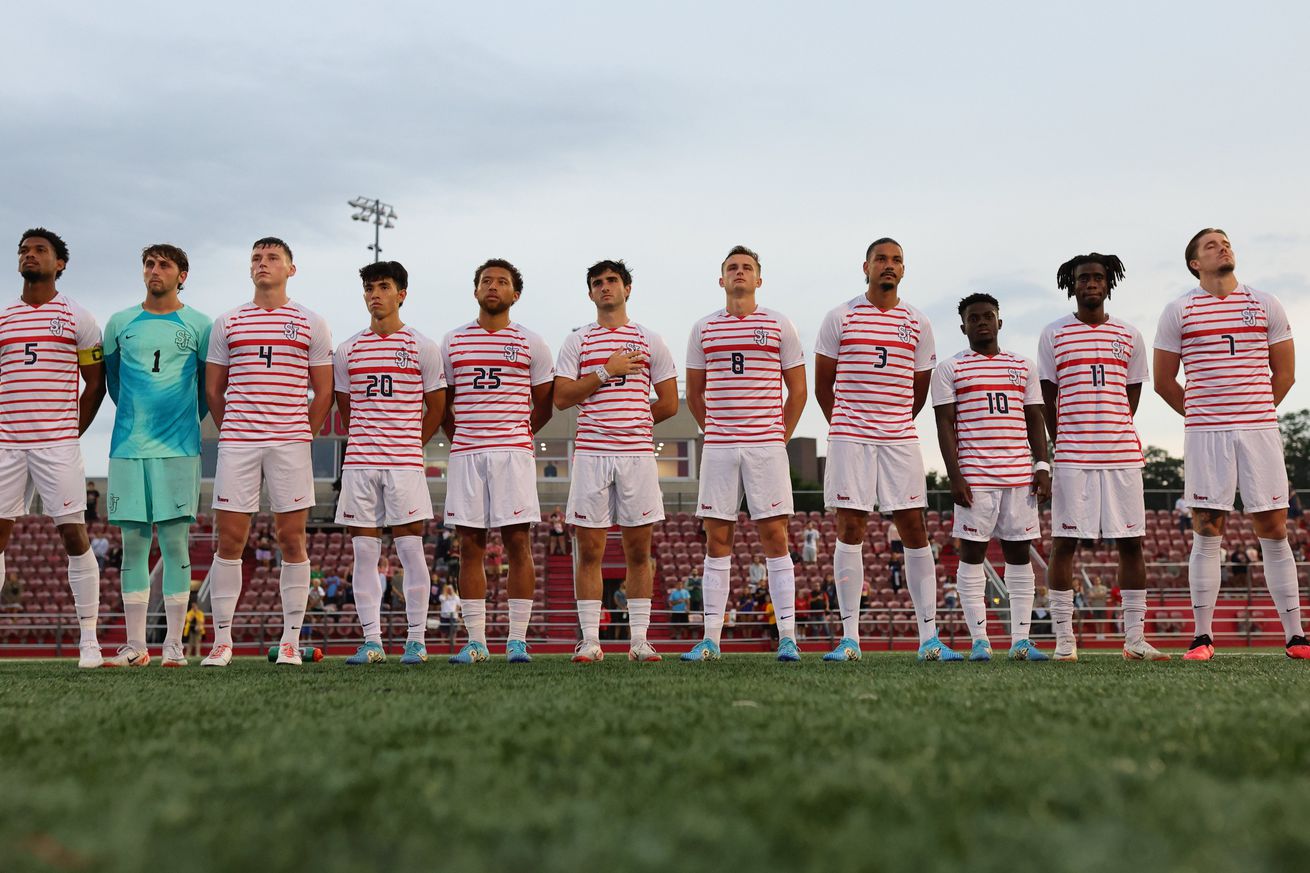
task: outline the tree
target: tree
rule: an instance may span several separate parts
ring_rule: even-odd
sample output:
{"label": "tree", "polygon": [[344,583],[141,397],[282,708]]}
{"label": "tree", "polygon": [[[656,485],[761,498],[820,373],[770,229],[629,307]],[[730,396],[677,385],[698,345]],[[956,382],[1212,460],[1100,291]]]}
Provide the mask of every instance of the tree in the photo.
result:
{"label": "tree", "polygon": [[1302,488],[1310,486],[1310,408],[1280,415],[1279,422],[1283,438],[1285,459],[1289,478],[1293,488]]}
{"label": "tree", "polygon": [[1143,487],[1147,491],[1146,500],[1148,508],[1159,509],[1172,509],[1172,502],[1166,494],[1151,494],[1150,491],[1181,491],[1184,485],[1183,466],[1183,459],[1171,456],[1166,450],[1155,446],[1148,446],[1145,451],[1145,466],[1143,470]]}

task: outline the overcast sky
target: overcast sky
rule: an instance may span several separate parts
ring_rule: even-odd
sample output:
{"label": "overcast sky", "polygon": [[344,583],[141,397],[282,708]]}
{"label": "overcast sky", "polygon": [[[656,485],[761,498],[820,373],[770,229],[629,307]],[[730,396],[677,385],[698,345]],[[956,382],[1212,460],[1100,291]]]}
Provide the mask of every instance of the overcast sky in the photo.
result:
{"label": "overcast sky", "polygon": [[[14,240],[29,225],[47,225],[67,238],[73,255],[60,287],[105,320],[141,299],[140,247],[165,239],[187,248],[193,266],[184,299],[214,316],[250,298],[247,257],[254,238],[277,234],[292,244],[298,269],[290,294],[328,318],[338,342],[367,324],[355,270],[370,259],[371,228],[351,221],[347,200],[361,194],[394,204],[400,220],[383,238],[383,257],[403,260],[412,275],[407,320],[434,337],[475,316],[470,272],[485,257],[509,257],[524,271],[526,290],[514,316],[557,348],[569,330],[593,318],[582,279],[598,258],[624,258],[635,273],[631,315],[664,335],[680,362],[690,324],[722,303],[717,267],[732,244],[746,243],[762,254],[761,302],[792,316],[809,353],[824,312],[863,290],[860,266],[868,241],[887,234],[903,242],[908,266],[901,294],[929,314],[943,358],[963,347],[954,305],[963,294],[985,289],[1002,300],[1002,346],[1033,357],[1040,328],[1071,309],[1053,282],[1058,263],[1087,250],[1119,253],[1129,273],[1109,305],[1151,339],[1164,302],[1192,286],[1181,252],[1195,229],[1214,224],[1230,231],[1242,281],[1282,297],[1297,330],[1310,323],[1308,180],[1310,65],[1303,60],[1310,16],[1301,3],[1211,3],[775,4],[747,3],[362,4],[66,4],[31,15],[5,48],[0,163],[6,176],[0,210]],[[1181,451],[1182,422],[1148,391],[1137,420],[1146,442]],[[85,442],[88,473],[104,473],[113,408],[108,402]],[[930,412],[918,419],[929,466],[941,466]],[[827,428],[812,402],[798,432],[823,439]],[[1283,409],[1310,407],[1310,378],[1302,378]]]}

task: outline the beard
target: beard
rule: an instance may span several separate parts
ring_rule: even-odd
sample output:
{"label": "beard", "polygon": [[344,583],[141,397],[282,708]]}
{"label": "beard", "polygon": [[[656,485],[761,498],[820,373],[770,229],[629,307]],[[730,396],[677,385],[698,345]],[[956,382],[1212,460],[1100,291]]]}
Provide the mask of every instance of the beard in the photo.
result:
{"label": "beard", "polygon": [[1222,276],[1226,276],[1235,272],[1235,265],[1231,263],[1227,263],[1222,265],[1217,269],[1217,273]]}
{"label": "beard", "polygon": [[29,269],[20,271],[20,275],[26,282],[36,282],[49,279],[49,276],[37,270]]}
{"label": "beard", "polygon": [[879,291],[888,292],[895,291],[897,287],[896,283],[884,279],[880,279],[878,285]]}
{"label": "beard", "polygon": [[489,315],[496,316],[508,311],[512,305],[511,301],[502,300],[494,304],[489,304],[485,302],[479,302],[480,309]]}

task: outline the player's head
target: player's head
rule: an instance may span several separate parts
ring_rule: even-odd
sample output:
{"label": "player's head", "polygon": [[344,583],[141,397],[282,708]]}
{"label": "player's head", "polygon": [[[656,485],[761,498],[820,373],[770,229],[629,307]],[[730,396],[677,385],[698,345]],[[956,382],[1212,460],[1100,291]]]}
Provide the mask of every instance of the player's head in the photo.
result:
{"label": "player's head", "polygon": [[19,258],[19,272],[26,281],[47,281],[61,277],[69,258],[68,246],[59,235],[43,227],[30,228],[22,234],[18,250]]}
{"label": "player's head", "polygon": [[265,237],[255,241],[252,246],[251,261],[251,277],[257,287],[273,287],[284,286],[288,278],[296,273],[292,252],[287,243],[277,237]]}
{"label": "player's head", "polygon": [[189,270],[189,262],[185,250],[166,242],[147,246],[142,251],[143,277],[147,292],[153,296],[160,297],[182,290]]}
{"label": "player's head", "polygon": [[366,307],[374,318],[385,319],[395,314],[403,304],[407,294],[408,274],[404,266],[395,260],[368,264],[359,270]]}
{"label": "player's head", "polygon": [[523,288],[522,275],[514,265],[505,259],[493,258],[480,265],[475,272],[475,298],[483,311],[490,315],[497,315],[506,311],[520,298]]}
{"label": "player's head", "polygon": [[868,286],[884,292],[896,292],[905,271],[903,250],[900,244],[890,237],[883,237],[872,242],[867,248],[863,271]]}
{"label": "player's head", "polygon": [[971,348],[989,345],[995,341],[1002,324],[999,314],[999,303],[994,296],[986,293],[974,293],[963,298],[958,305],[958,310],[961,320],[961,332],[968,338]]}
{"label": "player's head", "polygon": [[1113,289],[1125,277],[1125,267],[1117,256],[1093,252],[1088,254],[1079,255],[1061,264],[1057,271],[1057,287],[1067,292],[1067,296],[1076,297],[1080,307],[1096,308],[1109,298]]}
{"label": "player's head", "polygon": [[1190,240],[1185,250],[1185,259],[1188,270],[1195,277],[1199,279],[1202,273],[1226,275],[1235,271],[1235,256],[1226,233],[1222,229],[1210,227],[1198,231]]}
{"label": "player's head", "polygon": [[720,286],[730,293],[753,293],[762,284],[760,259],[757,253],[744,245],[736,245],[728,253],[721,265]]}
{"label": "player's head", "polygon": [[602,260],[593,265],[587,270],[586,279],[589,297],[597,306],[599,310],[612,310],[620,308],[628,299],[631,293],[632,277],[629,269],[622,260]]}

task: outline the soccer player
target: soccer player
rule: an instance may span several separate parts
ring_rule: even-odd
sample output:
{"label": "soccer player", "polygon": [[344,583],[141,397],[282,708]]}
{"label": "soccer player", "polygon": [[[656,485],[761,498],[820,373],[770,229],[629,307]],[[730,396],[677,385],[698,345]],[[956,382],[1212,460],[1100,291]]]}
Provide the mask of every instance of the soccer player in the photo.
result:
{"label": "soccer player", "polygon": [[1146,568],[1141,539],[1146,529],[1142,472],[1144,457],[1133,420],[1148,373],[1145,344],[1138,329],[1105,313],[1105,303],[1126,272],[1118,256],[1093,253],[1073,257],[1057,270],[1057,286],[1076,300],[1076,310],[1045,327],[1038,342],[1038,363],[1048,431],[1055,444],[1051,525],[1052,546],[1047,576],[1049,601],[1056,639],[1054,661],[1077,661],[1077,651],[1073,628],[1073,562],[1080,540],[1114,539],[1118,552],[1118,578],[1123,598],[1124,658],[1131,660],[1168,660],[1143,637],[1146,615]]}
{"label": "soccer player", "polygon": [[[1226,232],[1216,228],[1200,230],[1185,247],[1185,264],[1200,284],[1168,304],[1161,316],[1154,344],[1155,391],[1185,419],[1185,498],[1193,510],[1194,535],[1189,563],[1189,579],[1196,632],[1185,660],[1210,660],[1213,656],[1212,623],[1219,590],[1222,536],[1238,490],[1259,539],[1266,581],[1283,627],[1288,658],[1310,659],[1310,645],[1302,630],[1297,571],[1286,528],[1289,489],[1276,410],[1294,382],[1294,350],[1291,328],[1282,304],[1272,295],[1237,282],[1235,256]],[[1177,380],[1180,361],[1186,378],[1185,389]]]}
{"label": "soccer player", "polygon": [[561,347],[556,364],[554,403],[560,410],[578,406],[577,430],[566,518],[575,527],[578,549],[575,587],[582,636],[572,660],[579,663],[603,660],[599,631],[603,585],[601,566],[610,525],[619,524],[624,548],[631,637],[629,660],[651,662],[661,659],[647,639],[653,584],[650,555],[653,524],[665,518],[652,437],[652,425],[675,415],[678,405],[676,370],[667,346],[659,335],[629,319],[626,306],[632,291],[632,277],[624,261],[603,260],[590,267],[586,274],[587,294],[596,307],[596,321],[572,332]]}
{"label": "soccer player", "polygon": [[343,466],[336,521],[349,530],[354,554],[353,593],[365,641],[345,663],[353,665],[385,662],[381,636],[380,611],[384,584],[378,572],[382,529],[389,526],[404,575],[403,588],[408,629],[401,665],[417,665],[427,660],[425,637],[430,591],[430,574],[421,539],[425,522],[434,515],[427,483],[423,450],[444,419],[446,386],[440,346],[401,320],[400,310],[407,296],[408,273],[401,263],[390,261],[371,264],[359,270],[370,325],[340,345],[333,356],[337,408],[349,434]]}
{"label": "soccer player", "polygon": [[824,488],[826,506],[836,511],[838,532],[833,565],[844,638],[823,658],[827,661],[859,660],[859,607],[864,578],[862,552],[870,511],[890,512],[904,545],[906,579],[917,618],[920,660],[962,661],[962,657],[938,639],[936,620],[936,571],[923,512],[926,505],[926,481],[914,420],[925,404],[936,359],[933,331],[925,315],[898,296],[905,269],[903,249],[894,239],[883,237],[868,246],[864,263],[865,292],[833,309],[823,321],[816,344],[815,396],[830,426]]}
{"label": "soccer player", "polygon": [[284,624],[276,663],[301,665],[300,634],[309,593],[310,571],[306,540],[307,515],[315,500],[310,446],[313,435],[320,430],[333,402],[330,330],[324,318],[288,298],[287,282],[297,272],[289,246],[279,238],[265,237],[254,242],[249,267],[254,290],[253,301],[224,314],[214,323],[207,360],[206,395],[211,414],[220,430],[213,502],[217,517],[218,549],[209,575],[216,644],[201,666],[226,666],[232,658],[232,623],[242,584],[242,556],[247,544],[252,516],[259,508],[261,481],[267,488],[275,522],[275,535],[282,554],[280,589]]}
{"label": "soccer player", "polygon": [[686,403],[704,434],[697,515],[703,519],[707,548],[703,575],[704,639],[682,656],[682,660],[717,660],[730,584],[731,558],[738,508],[744,495],[766,556],[767,578],[779,632],[778,661],[799,661],[795,632],[795,573],[788,547],[788,522],[794,508],[786,446],[803,410],[807,395],[803,352],[795,327],[784,315],[758,305],[755,298],[762,283],[759,255],[744,246],[735,246],[722,263],[719,283],[725,293],[725,306],[698,321],[691,331],[687,350]]}
{"label": "soccer player", "polygon": [[[68,246],[57,234],[42,227],[23,232],[18,249],[18,270],[24,281],[20,298],[0,311],[0,586],[4,578],[4,555],[16,518],[26,512],[29,476],[58,530],[68,556],[68,577],[80,629],[79,668],[100,668],[104,660],[96,637],[100,575],[85,526],[86,493],[84,467],[79,438],[95,417],[105,393],[101,330],[91,314],[55,287],[69,260]],[[79,397],[79,374],[84,385]]]}
{"label": "soccer player", "polygon": [[551,418],[554,368],[550,350],[540,336],[511,320],[510,309],[522,295],[523,281],[520,271],[505,259],[491,259],[476,268],[473,293],[480,310],[476,319],[448,333],[442,343],[448,402],[444,427],[451,441],[445,514],[447,524],[458,528],[461,550],[459,591],[469,641],[450,661],[464,665],[487,660],[485,560],[488,528],[499,528],[509,560],[508,581],[509,631],[506,652],[509,663],[530,662],[526,637],[536,586],[529,527],[540,520],[532,436]]}
{"label": "soccer player", "polygon": [[939,441],[955,504],[952,535],[961,541],[956,589],[972,641],[970,661],[990,661],[992,652],[986,626],[986,578],[983,565],[991,537],[999,537],[1006,564],[1004,579],[1010,597],[1011,660],[1044,661],[1048,659],[1028,638],[1036,587],[1030,555],[1032,541],[1040,537],[1039,503],[1049,498],[1051,483],[1042,401],[1036,365],[1027,358],[1000,349],[997,338],[1003,324],[995,297],[977,292],[960,301],[958,309],[969,349],[939,364],[933,374],[931,387]]}
{"label": "soccer player", "polygon": [[121,528],[123,553],[121,580],[128,641],[106,664],[117,667],[141,667],[151,662],[146,643],[146,616],[150,595],[149,556],[156,531],[163,565],[162,580],[166,625],[161,664],[167,667],[188,666],[181,639],[191,586],[189,528],[197,513],[200,483],[200,422],[207,413],[204,395],[205,362],[213,320],[181,302],[179,296],[190,270],[186,252],[170,244],[155,244],[142,250],[145,302],[112,315],[105,329],[105,361],[108,390],[117,408],[110,448],[108,498],[108,520]]}

